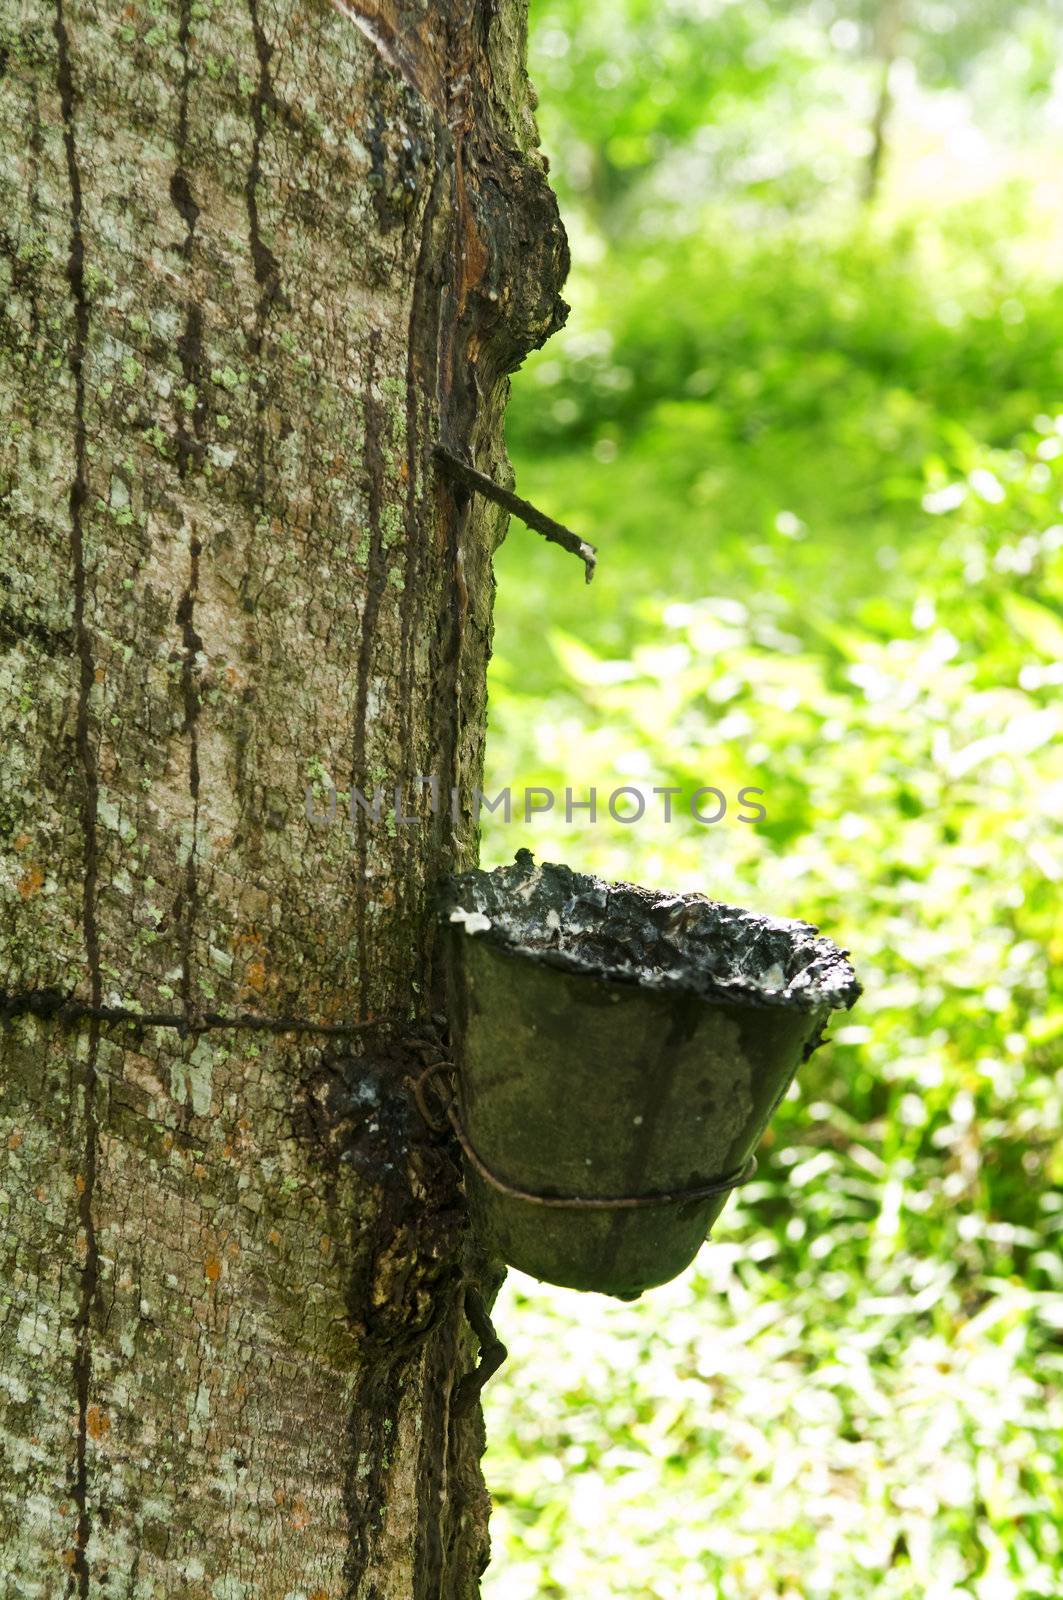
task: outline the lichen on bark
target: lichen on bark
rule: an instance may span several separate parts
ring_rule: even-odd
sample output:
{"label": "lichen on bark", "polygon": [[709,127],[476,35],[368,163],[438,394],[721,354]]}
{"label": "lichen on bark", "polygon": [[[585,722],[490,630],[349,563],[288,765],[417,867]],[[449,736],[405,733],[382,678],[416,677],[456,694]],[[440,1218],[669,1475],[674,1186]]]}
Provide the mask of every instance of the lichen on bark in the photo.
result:
{"label": "lichen on bark", "polygon": [[[0,1204],[4,1214],[0,1312],[0,1594],[279,1600],[473,1595],[486,1549],[479,1420],[450,1417],[453,1386],[476,1357],[460,1308],[462,1276],[485,1271],[468,1236],[458,1168],[408,1106],[420,1023],[441,1003],[429,902],[438,879],[476,854],[468,805],[407,828],[312,826],[303,809],[307,782],[365,791],[423,773],[469,797],[481,770],[497,511],[437,480],[431,459],[438,441],[503,480],[506,375],[563,317],[564,241],[535,141],[518,0],[423,5],[257,0],[224,11],[211,0],[3,0],[0,93],[0,370],[0,739]],[[203,1024],[249,1014],[304,1022],[302,1033]],[[184,1027],[114,1020],[118,1013],[175,1017]]]}

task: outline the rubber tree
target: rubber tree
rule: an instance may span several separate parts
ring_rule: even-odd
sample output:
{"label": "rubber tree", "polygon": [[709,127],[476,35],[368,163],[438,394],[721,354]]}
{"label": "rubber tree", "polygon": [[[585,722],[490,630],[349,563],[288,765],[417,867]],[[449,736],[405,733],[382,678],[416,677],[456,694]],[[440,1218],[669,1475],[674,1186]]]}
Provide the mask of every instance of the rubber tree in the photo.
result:
{"label": "rubber tree", "polygon": [[[465,1281],[492,1288],[467,1227],[458,1163],[412,1108],[409,1080],[439,1046],[441,981],[431,907],[437,882],[476,854],[471,799],[481,771],[498,509],[437,470],[435,447],[506,482],[502,422],[509,372],[561,322],[566,246],[538,147],[524,59],[524,0],[53,0],[2,0],[2,544],[0,548],[0,1203],[3,1209],[0,1297],[0,1595],[225,1600],[473,1596],[487,1554],[480,1412],[453,1403],[478,1351],[462,1307]],[[397,820],[390,789],[410,785]]]}
{"label": "rubber tree", "polygon": [[886,161],[890,119],[893,106],[891,78],[901,45],[904,25],[904,0],[880,0],[875,15],[873,27],[874,55],[878,70],[879,80],[869,132],[869,147],[863,180],[863,201],[870,206],[878,195]]}

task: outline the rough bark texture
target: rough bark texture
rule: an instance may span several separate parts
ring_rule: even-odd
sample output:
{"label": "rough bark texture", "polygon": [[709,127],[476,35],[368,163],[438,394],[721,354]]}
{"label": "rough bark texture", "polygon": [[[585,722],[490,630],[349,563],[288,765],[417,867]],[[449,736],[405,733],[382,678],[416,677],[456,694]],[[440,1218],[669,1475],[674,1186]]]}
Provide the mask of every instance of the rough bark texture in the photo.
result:
{"label": "rough bark texture", "polygon": [[[0,550],[0,1205],[4,1211],[0,1287],[0,1596],[301,1600],[473,1596],[487,1548],[479,1418],[451,1416],[453,1385],[476,1357],[460,1308],[462,1275],[476,1270],[456,1163],[409,1109],[418,1020],[439,1005],[428,904],[435,881],[475,853],[472,823],[441,813],[415,827],[310,825],[304,785],[350,791],[427,773],[467,795],[480,774],[497,512],[435,477],[435,441],[501,478],[505,373],[558,325],[566,249],[536,141],[523,62],[523,1],[133,0],[2,0],[0,216],[3,541]],[[248,1013],[315,1025],[302,1033],[226,1025]],[[171,1019],[154,1025],[115,1020],[119,1011]],[[387,1026],[328,1033],[372,1016]]]}

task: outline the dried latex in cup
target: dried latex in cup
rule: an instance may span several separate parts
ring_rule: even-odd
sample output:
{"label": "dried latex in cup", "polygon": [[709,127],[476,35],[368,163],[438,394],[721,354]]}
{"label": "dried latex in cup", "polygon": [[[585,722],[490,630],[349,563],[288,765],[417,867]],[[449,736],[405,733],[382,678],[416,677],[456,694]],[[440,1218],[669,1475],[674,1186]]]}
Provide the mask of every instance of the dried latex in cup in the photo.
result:
{"label": "dried latex in cup", "polygon": [[831,1010],[851,1007],[861,990],[844,952],[806,923],[756,914],[703,898],[608,884],[560,865],[536,865],[527,850],[513,864],[490,872],[473,871],[449,881],[441,913],[449,934],[450,1007],[457,1071],[453,1121],[465,1148],[467,1188],[475,1225],[490,1253],[546,1282],[630,1298],[677,1275],[690,1263],[749,1163],[761,1135],[800,1064],[816,1048]]}

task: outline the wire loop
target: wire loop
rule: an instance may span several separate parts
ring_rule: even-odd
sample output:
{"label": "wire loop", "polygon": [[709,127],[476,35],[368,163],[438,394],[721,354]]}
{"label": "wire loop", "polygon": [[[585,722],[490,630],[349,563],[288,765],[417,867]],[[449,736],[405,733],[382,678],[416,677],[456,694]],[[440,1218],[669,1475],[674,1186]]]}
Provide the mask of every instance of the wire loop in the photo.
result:
{"label": "wire loop", "polygon": [[600,1197],[551,1195],[522,1189],[503,1179],[490,1168],[473,1145],[464,1128],[457,1110],[453,1090],[441,1116],[433,1113],[425,1100],[424,1089],[429,1079],[441,1072],[453,1075],[451,1063],[441,1061],[432,1064],[423,1071],[413,1085],[415,1098],[422,1117],[433,1131],[442,1132],[449,1123],[471,1167],[483,1181],[506,1197],[545,1208],[577,1210],[596,1210],[645,1209],[706,1199],[728,1192],[749,1182],[757,1170],[756,1156],[750,1155],[740,1168],[705,1184],[684,1189],[633,1196]]}

